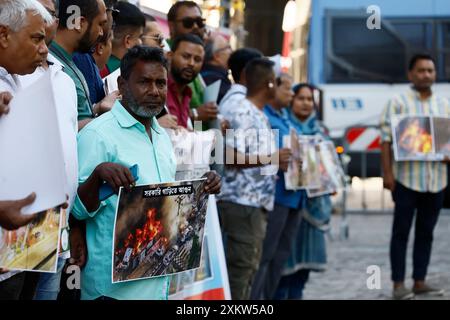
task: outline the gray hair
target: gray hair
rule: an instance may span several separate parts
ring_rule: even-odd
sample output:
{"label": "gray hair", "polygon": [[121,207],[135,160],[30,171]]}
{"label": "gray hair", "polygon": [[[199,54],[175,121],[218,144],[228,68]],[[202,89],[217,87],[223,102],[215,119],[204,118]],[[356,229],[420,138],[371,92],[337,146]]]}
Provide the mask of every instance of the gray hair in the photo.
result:
{"label": "gray hair", "polygon": [[30,12],[34,15],[39,15],[47,25],[53,23],[53,18],[48,12],[43,5],[36,0],[1,0],[0,5],[0,25],[7,26],[14,32],[18,32],[26,26],[28,22],[26,17],[28,12]]}

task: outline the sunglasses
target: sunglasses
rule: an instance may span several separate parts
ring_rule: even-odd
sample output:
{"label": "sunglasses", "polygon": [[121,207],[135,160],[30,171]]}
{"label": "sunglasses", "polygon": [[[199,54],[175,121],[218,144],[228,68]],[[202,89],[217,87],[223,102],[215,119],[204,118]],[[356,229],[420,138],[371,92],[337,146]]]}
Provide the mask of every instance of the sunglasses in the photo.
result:
{"label": "sunglasses", "polygon": [[200,28],[204,28],[206,26],[205,22],[206,20],[200,17],[194,18],[188,17],[181,19],[175,21],[180,22],[182,22],[184,28],[189,29],[193,27],[194,23]]}
{"label": "sunglasses", "polygon": [[148,38],[154,40],[160,45],[162,45],[164,40],[164,36],[163,35],[151,36],[146,36],[144,35],[140,37],[143,39]]}

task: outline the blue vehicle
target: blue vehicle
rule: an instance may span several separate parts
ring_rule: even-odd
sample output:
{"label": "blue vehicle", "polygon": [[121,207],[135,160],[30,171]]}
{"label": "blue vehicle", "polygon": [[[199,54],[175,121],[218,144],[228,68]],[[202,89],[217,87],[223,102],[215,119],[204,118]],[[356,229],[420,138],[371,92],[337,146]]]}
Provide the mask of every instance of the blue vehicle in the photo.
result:
{"label": "blue vehicle", "polygon": [[[448,0],[314,0],[300,2],[311,8],[309,22],[304,30],[308,31],[306,44],[305,51],[308,81],[320,88],[320,115],[331,136],[338,145],[351,146],[354,141],[345,145],[345,133],[348,128],[358,126],[378,126],[380,113],[390,98],[406,90],[408,86],[406,75],[409,60],[414,54],[425,52],[430,54],[436,59],[437,79],[434,92],[450,99],[450,4]],[[380,152],[367,153],[367,176],[380,176]],[[352,159],[349,165],[349,175],[354,176],[361,176],[361,152],[352,153],[350,148],[347,152]],[[367,132],[357,143],[361,150],[376,143],[377,129]],[[295,58],[293,54],[294,66],[298,69]],[[298,48],[294,48],[294,53],[299,52]]]}

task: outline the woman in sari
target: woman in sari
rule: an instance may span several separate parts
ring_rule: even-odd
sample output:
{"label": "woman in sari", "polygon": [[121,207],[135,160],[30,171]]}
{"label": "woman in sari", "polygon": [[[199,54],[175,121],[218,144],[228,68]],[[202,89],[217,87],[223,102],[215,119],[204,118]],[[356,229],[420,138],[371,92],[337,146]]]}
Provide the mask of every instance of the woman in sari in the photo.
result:
{"label": "woman in sari", "polygon": [[[321,196],[310,198],[305,197],[305,201],[302,212],[302,216],[295,242],[292,248],[290,256],[286,265],[283,271],[283,276],[279,283],[275,299],[302,299],[304,286],[308,279],[311,271],[324,271],[326,266],[326,245],[325,234],[329,227],[329,221],[331,216],[332,206],[329,193]],[[295,95],[291,106],[287,111],[291,124],[296,130],[299,135],[319,135],[324,139],[328,139],[316,116],[313,91],[313,86],[306,84],[299,84],[293,87]]]}

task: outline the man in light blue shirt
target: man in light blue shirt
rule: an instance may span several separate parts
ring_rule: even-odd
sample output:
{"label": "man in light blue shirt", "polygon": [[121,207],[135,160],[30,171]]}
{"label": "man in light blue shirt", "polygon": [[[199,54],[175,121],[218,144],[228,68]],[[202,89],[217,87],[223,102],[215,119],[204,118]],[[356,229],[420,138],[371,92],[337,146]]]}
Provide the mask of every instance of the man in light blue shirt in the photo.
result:
{"label": "man in light blue shirt", "polygon": [[[121,65],[121,76],[118,81],[122,100],[116,103],[111,111],[92,121],[80,133],[78,139],[80,185],[72,214],[78,219],[86,221],[86,232],[88,251],[87,263],[82,273],[82,299],[168,299],[169,277],[161,277],[116,284],[111,284],[113,231],[117,200],[117,194],[103,201],[99,201],[99,188],[104,181],[110,184],[115,192],[122,186],[128,189],[134,184],[150,184],[175,181],[176,163],[169,136],[156,120],[155,116],[161,111],[165,103],[167,90],[167,63],[161,48],[135,47],[124,56]],[[220,179],[217,174],[211,172],[207,174],[208,182],[206,189],[209,193],[218,193],[220,189]],[[139,179],[135,182],[128,168],[135,164],[139,165]]]}

